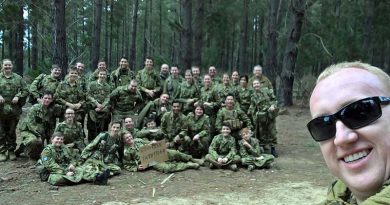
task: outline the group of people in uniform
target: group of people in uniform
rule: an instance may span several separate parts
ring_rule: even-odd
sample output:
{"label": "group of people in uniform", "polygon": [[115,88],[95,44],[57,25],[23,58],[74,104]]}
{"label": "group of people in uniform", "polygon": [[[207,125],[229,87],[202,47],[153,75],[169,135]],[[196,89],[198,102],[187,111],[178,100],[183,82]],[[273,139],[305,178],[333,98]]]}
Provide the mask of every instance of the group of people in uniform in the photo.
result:
{"label": "group of people in uniform", "polygon": [[[258,65],[254,67],[252,76],[242,75],[235,71],[230,75],[226,73],[219,77],[215,66],[210,66],[207,74],[201,76],[199,67],[194,66],[184,72],[184,79],[180,74],[179,66],[163,64],[159,72],[154,68],[153,59],[147,56],[144,68],[136,72],[130,69],[127,58],[122,57],[119,62],[119,67],[110,73],[104,60],[99,62],[96,70],[87,76],[84,71],[84,64],[79,62],[69,68],[64,80],[61,80],[61,68],[57,65],[52,66],[50,74],[41,74],[28,86],[22,78],[12,71],[13,63],[8,59],[3,59],[0,77],[0,162],[8,160],[16,160],[18,155],[24,155],[35,162],[41,178],[53,185],[59,185],[89,181],[99,184],[106,184],[108,177],[119,174],[122,169],[130,171],[141,171],[152,168],[164,172],[172,172],[198,168],[207,162],[210,168],[227,168],[237,172],[239,166],[247,167],[251,171],[257,168],[270,168],[272,162],[278,155],[275,148],[277,142],[275,120],[278,114],[277,102],[269,79],[262,74],[262,67]],[[139,151],[142,146],[155,143],[165,139],[168,156],[168,161],[148,167],[141,165]],[[23,107],[27,101],[32,104],[25,117],[19,122]],[[20,134],[21,142],[17,150],[16,131]]]}

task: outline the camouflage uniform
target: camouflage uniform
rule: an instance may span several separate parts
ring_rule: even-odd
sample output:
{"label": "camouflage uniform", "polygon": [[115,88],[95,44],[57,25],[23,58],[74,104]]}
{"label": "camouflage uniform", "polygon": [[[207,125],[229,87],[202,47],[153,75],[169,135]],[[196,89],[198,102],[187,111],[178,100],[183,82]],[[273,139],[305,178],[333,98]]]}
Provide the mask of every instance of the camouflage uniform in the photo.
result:
{"label": "camouflage uniform", "polygon": [[[276,107],[277,103],[276,98],[273,93],[273,90],[265,87],[261,87],[260,92],[254,92],[254,95],[252,96],[251,103],[250,107],[248,111],[249,115],[254,123],[255,127],[255,136],[259,141],[261,146],[273,146],[277,144],[276,131],[276,124],[275,119],[279,110],[275,109],[272,113],[267,110],[273,105]],[[267,149],[269,147],[264,147]]]}
{"label": "camouflage uniform", "polygon": [[71,143],[75,143],[71,150],[77,149],[77,151],[75,152],[81,153],[81,151],[85,148],[85,144],[84,141],[85,135],[81,123],[77,122],[73,124],[67,124],[65,121],[58,124],[55,129],[55,132],[60,132],[63,134],[64,138],[64,144],[66,145]]}
{"label": "camouflage uniform", "polygon": [[[268,168],[273,161],[274,160],[274,156],[267,154],[262,154],[260,149],[259,142],[256,138],[250,137],[246,142],[250,144],[253,148],[249,148],[244,145],[245,140],[243,140],[243,139],[239,141],[239,152],[241,159],[242,165],[250,166],[251,165],[257,168],[261,168],[263,167]],[[261,159],[258,158],[260,157]]]}
{"label": "camouflage uniform", "polygon": [[257,79],[258,80],[260,81],[261,87],[265,88],[265,87],[269,89],[273,89],[273,87],[271,81],[266,76],[262,74],[260,78],[260,79],[255,76],[253,76],[249,78],[249,82],[248,83],[249,87],[252,87],[253,83],[253,81]]}
{"label": "camouflage uniform", "polygon": [[[203,104],[204,108],[204,113],[208,115],[210,120],[210,136],[215,136],[213,135],[219,131],[215,129],[215,123],[218,110],[220,108],[220,104],[217,102],[217,98],[215,90],[211,87],[205,88],[207,87],[202,87],[200,90],[200,98],[198,102],[199,104]],[[212,104],[210,105],[204,105],[204,104],[205,102],[210,103]]]}
{"label": "camouflage uniform", "polygon": [[251,100],[251,98],[253,94],[253,90],[249,88],[245,88],[239,87],[238,92],[239,96],[237,100],[238,100],[240,107],[245,113],[248,113],[248,110],[250,106]]}
{"label": "camouflage uniform", "polygon": [[[83,92],[86,92],[87,90],[88,81],[88,77],[83,73],[84,74],[79,74],[77,81],[77,82],[80,86],[81,87]],[[66,75],[64,79],[64,81],[68,81],[69,77],[69,75]]]}
{"label": "camouflage uniform", "polygon": [[131,134],[134,138],[137,137],[139,130],[139,129],[133,127],[132,129],[127,129],[129,128],[124,127],[122,131],[124,132],[122,133],[126,132],[126,131],[131,133]]}
{"label": "camouflage uniform", "polygon": [[[183,108],[182,110],[184,114],[188,114],[190,112],[194,110],[194,103],[198,100],[200,93],[199,95],[199,90],[197,86],[194,84],[189,84],[188,82],[184,82],[179,85],[178,90],[175,96],[174,95],[174,99],[177,99],[177,101],[183,103]],[[188,103],[188,99],[195,99],[195,101],[191,103],[189,101]]]}
{"label": "camouflage uniform", "polygon": [[158,141],[164,139],[165,139],[165,135],[160,128],[151,129],[147,128],[143,128],[143,129],[137,132],[135,136],[137,138],[139,138],[150,141],[154,140]]}
{"label": "camouflage uniform", "polygon": [[130,81],[134,79],[135,79],[135,75],[133,71],[129,68],[127,69],[122,69],[120,67],[113,71],[112,72],[109,79],[111,80],[111,85],[115,88],[119,87],[120,86],[124,86],[130,84]]}
{"label": "camouflage uniform", "polygon": [[240,109],[238,108],[234,108],[230,110],[224,107],[218,111],[216,122],[215,126],[217,130],[221,130],[222,129],[222,125],[225,123],[229,124],[231,129],[231,135],[235,137],[239,141],[239,137],[238,133],[241,129],[246,127],[250,129],[250,130],[254,130],[251,122],[247,115]]}
{"label": "camouflage uniform", "polygon": [[121,86],[112,91],[108,98],[104,103],[103,106],[105,107],[108,105],[110,105],[113,111],[112,114],[112,121],[121,120],[122,120],[127,117],[132,117],[134,121],[137,121],[136,116],[137,113],[139,108],[139,104],[142,103],[143,99],[138,89],[134,92],[135,93],[129,91],[128,86],[128,85],[124,86]]}
{"label": "camouflage uniform", "polygon": [[[22,107],[25,103],[26,97],[28,94],[27,86],[22,77],[14,73],[8,79],[1,71],[0,76],[0,95],[4,98],[5,102],[0,105],[0,154],[5,154],[5,152],[13,152],[16,147],[16,134],[15,130],[19,120],[19,118],[22,113]],[[19,97],[19,100],[17,104],[13,104],[12,101],[14,97]]]}
{"label": "camouflage uniform", "polygon": [[[139,88],[142,94],[143,94],[143,98],[146,99],[152,100],[156,99],[158,95],[160,92],[160,79],[159,74],[152,69],[153,70],[149,70],[145,68],[143,69],[138,71],[136,77],[137,83],[138,81]],[[145,93],[145,89],[157,91],[152,99],[150,96]],[[143,103],[146,104],[147,102]]]}
{"label": "camouflage uniform", "polygon": [[239,95],[236,89],[230,85],[219,84],[219,85],[214,86],[213,89],[215,89],[216,101],[219,105],[223,104],[225,100],[228,95],[232,95],[234,98],[236,102],[237,105],[238,103],[238,97]]}
{"label": "camouflage uniform", "polygon": [[147,117],[152,117],[155,119],[156,125],[156,126],[160,126],[161,124],[161,119],[164,113],[165,113],[171,110],[171,106],[169,103],[165,104],[161,104],[160,99],[155,99],[154,101],[150,101],[141,111],[138,116],[138,119],[136,127],[138,128],[142,128],[145,124],[144,119],[149,118]]}
{"label": "camouflage uniform", "polygon": [[41,158],[38,162],[38,167],[40,174],[41,179],[43,180],[42,175],[46,170],[49,175],[47,179],[47,182],[52,185],[63,185],[75,183],[79,183],[83,178],[83,171],[80,167],[76,167],[75,174],[71,176],[67,176],[68,168],[70,164],[76,166],[77,162],[72,156],[71,152],[68,147],[64,145],[60,147],[57,147],[49,143],[41,153]]}
{"label": "camouflage uniform", "polygon": [[40,97],[43,93],[45,91],[49,91],[54,94],[56,91],[57,86],[60,84],[61,80],[55,78],[50,75],[45,74],[41,74],[37,77],[36,77],[32,83],[29,88],[30,95],[29,98],[30,98],[29,101],[31,104],[35,104],[37,102],[36,99]]}
{"label": "camouflage uniform", "polygon": [[[194,159],[189,155],[185,154],[175,150],[168,150],[168,161],[159,163],[153,166],[153,169],[157,170],[161,172],[168,173],[181,171],[192,168],[197,169],[199,165],[190,162]],[[134,145],[132,146],[125,145],[124,152],[124,169],[129,171],[134,172],[138,171],[138,165],[141,164],[140,161],[139,148],[149,143],[148,141],[140,139],[134,139]]]}
{"label": "camouflage uniform", "polygon": [[98,83],[97,81],[93,81],[88,85],[87,92],[87,97],[89,110],[88,115],[87,121],[88,137],[89,142],[93,140],[97,135],[99,133],[104,131],[108,129],[108,125],[110,121],[110,110],[109,106],[98,112],[94,110],[98,104],[103,104],[106,99],[110,94],[113,88],[106,82],[102,83]]}
{"label": "camouflage uniform", "polygon": [[223,166],[239,163],[240,159],[239,155],[237,155],[236,144],[236,142],[233,136],[229,135],[225,137],[221,134],[215,136],[212,141],[209,148],[209,154],[206,155],[205,159],[215,166],[219,167],[220,166],[217,162],[218,158],[228,158],[228,159],[227,163]]}
{"label": "camouflage uniform", "polygon": [[[62,81],[58,86],[56,92],[54,96],[54,98],[58,104],[64,105],[64,108],[61,113],[65,113],[65,107],[66,102],[74,104],[79,103],[83,104],[82,105],[79,109],[75,110],[76,120],[77,121],[84,125],[85,111],[86,94],[83,90],[81,86],[81,84],[77,83],[73,86],[67,81]],[[62,121],[64,119],[63,114],[61,117]]]}
{"label": "camouflage uniform", "polygon": [[110,170],[110,175],[114,175],[119,174],[121,170],[120,165],[121,167],[121,160],[120,160],[123,155],[123,149],[121,149],[122,145],[122,141],[120,137],[117,138],[109,136],[109,132],[102,132],[85,148],[81,154],[81,157],[84,162],[82,166],[85,172],[84,176],[91,181],[95,179],[96,175],[99,174],[108,169]]}
{"label": "camouflage uniform", "polygon": [[[209,117],[205,114],[199,118],[197,120],[196,118],[194,114],[195,113],[189,113],[186,118],[186,122],[185,129],[182,134],[183,135],[185,136],[184,139],[186,149],[186,153],[188,153],[194,157],[197,158],[201,158],[207,154],[210,141],[210,122]],[[195,141],[192,140],[195,135],[199,134],[199,140]]]}
{"label": "camouflage uniform", "polygon": [[167,80],[165,82],[164,86],[163,93],[167,93],[171,98],[172,99],[174,99],[174,96],[176,96],[178,91],[178,88],[182,81],[182,77],[180,76],[179,75],[177,79],[173,79],[172,76],[169,76]]}
{"label": "camouflage uniform", "polygon": [[176,149],[183,150],[182,144],[181,143],[179,144],[174,142],[174,139],[178,134],[182,141],[185,136],[184,136],[182,131],[185,129],[185,121],[186,119],[184,114],[180,113],[176,116],[175,115],[172,111],[171,111],[164,114],[161,121],[161,128],[163,132],[166,136],[167,142],[169,142],[169,147],[167,148],[172,148]]}
{"label": "camouflage uniform", "polygon": [[43,144],[44,140],[49,141],[49,138],[52,134],[55,128],[56,118],[60,116],[63,108],[59,105],[52,103],[49,107],[45,107],[40,103],[32,106],[29,111],[26,117],[22,121],[19,128],[23,146],[25,147],[25,151],[26,155],[33,159],[39,159],[39,156],[43,148]]}
{"label": "camouflage uniform", "polygon": [[[325,201],[320,204],[322,205],[358,205],[356,199],[353,195],[351,191],[344,183],[339,180],[335,180],[332,184],[328,191],[327,196]],[[376,193],[376,194],[369,197],[360,204],[362,205],[373,205],[386,204],[390,204],[390,198],[389,194],[390,190],[390,180],[387,180],[383,185],[380,191],[381,192]]]}

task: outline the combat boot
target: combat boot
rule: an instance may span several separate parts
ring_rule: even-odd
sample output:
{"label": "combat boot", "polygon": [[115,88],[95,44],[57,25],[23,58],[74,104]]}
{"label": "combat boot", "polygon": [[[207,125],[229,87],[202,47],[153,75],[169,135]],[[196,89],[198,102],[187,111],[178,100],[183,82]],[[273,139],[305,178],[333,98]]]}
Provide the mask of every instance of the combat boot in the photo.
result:
{"label": "combat boot", "polygon": [[255,166],[253,165],[249,165],[248,167],[248,171],[253,171],[255,168]]}
{"label": "combat boot", "polygon": [[275,147],[272,146],[271,149],[271,154],[276,158],[278,158],[278,155],[276,151]]}
{"label": "combat boot", "polygon": [[205,165],[204,164],[204,160],[202,159],[198,159],[192,158],[191,161],[200,165],[201,166]]}
{"label": "combat boot", "polygon": [[198,163],[188,162],[186,163],[187,167],[187,168],[192,169],[199,169],[200,165]]}
{"label": "combat boot", "polygon": [[230,166],[229,164],[229,169],[235,172],[238,171],[238,168],[236,164],[231,164]]}
{"label": "combat boot", "polygon": [[7,160],[7,157],[4,153],[0,153],[0,162],[3,162]]}
{"label": "combat boot", "polygon": [[9,160],[14,161],[16,160],[16,156],[14,151],[8,151],[8,154]]}

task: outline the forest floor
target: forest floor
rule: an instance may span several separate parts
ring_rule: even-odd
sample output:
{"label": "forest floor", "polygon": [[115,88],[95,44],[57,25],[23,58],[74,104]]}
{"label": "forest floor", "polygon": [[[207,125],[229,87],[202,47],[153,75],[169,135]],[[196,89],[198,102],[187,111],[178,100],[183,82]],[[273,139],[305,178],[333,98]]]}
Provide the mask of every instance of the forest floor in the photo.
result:
{"label": "forest floor", "polygon": [[0,163],[0,205],[13,204],[21,205],[26,204],[109,204],[113,205],[138,204],[207,204],[211,205],[222,204],[268,204],[273,205],[294,204],[299,205],[316,204],[324,199],[327,189],[333,178],[329,173],[323,160],[317,143],[311,139],[305,125],[310,118],[308,108],[296,106],[288,109],[287,113],[277,118],[278,142],[277,149],[280,157],[275,160],[272,169],[258,170],[251,172],[242,167],[237,173],[227,170],[211,170],[206,167],[202,167],[198,170],[190,170],[176,173],[161,186],[161,182],[170,175],[151,170],[140,173],[124,172],[120,175],[109,179],[108,186],[99,186],[86,183],[72,186],[54,187],[45,182],[41,182],[34,170],[25,164],[29,161],[25,158],[19,158],[18,161]]}

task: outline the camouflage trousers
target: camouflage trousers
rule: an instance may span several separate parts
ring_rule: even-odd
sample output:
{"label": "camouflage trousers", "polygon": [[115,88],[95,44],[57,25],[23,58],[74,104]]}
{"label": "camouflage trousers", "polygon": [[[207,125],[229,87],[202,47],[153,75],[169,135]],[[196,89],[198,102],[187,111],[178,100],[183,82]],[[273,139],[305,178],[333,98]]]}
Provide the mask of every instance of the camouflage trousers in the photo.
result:
{"label": "camouflage trousers", "polygon": [[154,169],[158,171],[166,173],[177,172],[192,168],[193,165],[192,165],[187,162],[190,162],[193,158],[189,155],[188,155],[176,150],[171,150],[169,149],[167,150],[168,154],[168,159],[170,159],[166,162],[159,163],[153,166]]}
{"label": "camouflage trousers", "polygon": [[99,160],[95,159],[89,159],[81,166],[84,172],[83,177],[84,180],[90,181],[94,181],[96,177],[96,175],[100,174],[107,169],[111,170],[110,171],[110,176],[116,175],[120,174],[121,170],[121,169],[118,165],[110,163],[106,164],[103,162]]}
{"label": "camouflage trousers", "polygon": [[8,151],[14,151],[16,147],[16,127],[18,123],[19,119],[19,116],[13,116],[11,117],[0,117],[0,154],[3,154]]}
{"label": "camouflage trousers", "polygon": [[277,138],[276,136],[277,132],[276,127],[276,120],[275,118],[271,119],[270,118],[262,119],[255,118],[254,121],[255,128],[254,133],[256,138],[258,139],[261,146],[270,145],[268,146],[273,146],[277,144]]}
{"label": "camouflage trousers", "polygon": [[88,142],[90,142],[94,140],[97,135],[101,132],[107,131],[110,120],[109,118],[103,119],[99,119],[95,121],[91,119],[89,115],[88,114],[87,121],[88,137]]}
{"label": "camouflage trousers", "polygon": [[209,138],[207,137],[202,137],[198,139],[200,140],[195,141],[190,138],[189,136],[185,136],[182,142],[182,146],[183,152],[184,152],[191,155],[192,157],[197,158],[201,158],[205,156],[208,152],[209,144]]}
{"label": "camouflage trousers", "polygon": [[40,155],[44,147],[44,139],[42,139],[31,132],[29,131],[22,131],[20,134],[22,139],[22,143],[24,146],[24,152],[30,159],[37,160],[40,158]]}
{"label": "camouflage trousers", "polygon": [[219,164],[217,161],[219,157],[223,158],[226,156],[212,156],[211,154],[207,154],[205,157],[205,160],[217,167],[219,168],[223,168],[228,167],[228,165],[240,163],[240,156],[238,155],[234,155],[232,159],[228,159],[230,160],[224,164]]}
{"label": "camouflage trousers", "polygon": [[83,169],[79,167],[77,167],[74,175],[70,176],[68,176],[65,174],[56,174],[54,173],[49,175],[49,177],[47,181],[50,184],[55,186],[62,185],[67,185],[80,183],[82,180],[86,180],[83,177],[84,173]]}
{"label": "camouflage trousers", "polygon": [[269,167],[270,164],[274,161],[274,157],[273,155],[265,154],[261,154],[260,157],[248,156],[250,157],[241,158],[241,161],[242,165],[247,165],[245,166],[253,165],[257,168]]}

